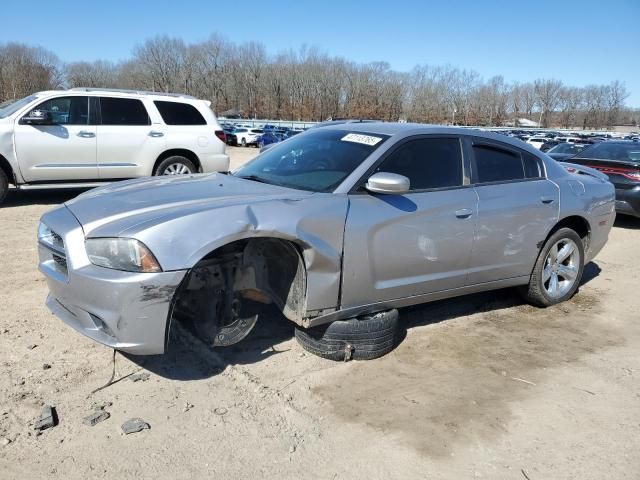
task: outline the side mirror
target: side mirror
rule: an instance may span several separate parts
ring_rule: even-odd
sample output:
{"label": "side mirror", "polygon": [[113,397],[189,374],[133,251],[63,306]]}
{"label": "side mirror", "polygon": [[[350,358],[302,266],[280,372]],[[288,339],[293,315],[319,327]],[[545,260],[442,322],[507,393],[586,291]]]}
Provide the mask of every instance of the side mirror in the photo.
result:
{"label": "side mirror", "polygon": [[391,194],[404,194],[408,192],[410,188],[410,180],[405,176],[397,174],[384,172],[379,172],[370,176],[365,186],[367,190],[374,193]]}
{"label": "side mirror", "polygon": [[31,125],[53,125],[53,120],[50,112],[45,110],[35,109],[26,114],[21,120],[21,123]]}

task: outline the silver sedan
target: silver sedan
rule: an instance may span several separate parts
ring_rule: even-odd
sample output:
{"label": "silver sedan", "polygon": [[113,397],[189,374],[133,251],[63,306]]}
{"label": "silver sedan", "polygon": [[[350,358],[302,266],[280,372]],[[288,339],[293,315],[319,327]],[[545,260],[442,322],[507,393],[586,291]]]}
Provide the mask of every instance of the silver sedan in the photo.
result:
{"label": "silver sedan", "polygon": [[110,347],[137,354],[164,353],[174,321],[184,322],[204,341],[213,346],[226,346],[244,339],[269,303],[296,325],[296,336],[305,348],[328,358],[373,358],[389,351],[396,344],[397,308],[475,292],[518,286],[528,302],[544,307],[569,299],[578,289],[584,266],[604,247],[615,217],[615,191],[607,177],[586,167],[562,165],[521,141],[480,131],[393,123],[349,123],[310,130],[271,148],[230,174],[193,175],[131,180],[90,191],[43,215],[39,230],[40,270],[46,275],[50,292],[46,303],[58,317],[78,331]]}

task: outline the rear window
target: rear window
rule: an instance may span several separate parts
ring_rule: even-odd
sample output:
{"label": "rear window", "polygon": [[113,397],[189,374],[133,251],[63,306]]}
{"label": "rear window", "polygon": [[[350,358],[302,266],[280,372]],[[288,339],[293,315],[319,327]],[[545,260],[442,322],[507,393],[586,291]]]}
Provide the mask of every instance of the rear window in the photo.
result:
{"label": "rear window", "polygon": [[640,163],[640,143],[619,144],[613,143],[603,142],[584,149],[580,154],[580,158],[611,160],[623,161]]}
{"label": "rear window", "polygon": [[100,97],[100,100],[102,125],[125,125],[129,126],[140,125],[150,125],[150,120],[146,109],[141,101],[137,99]]}
{"label": "rear window", "polygon": [[477,170],[478,182],[482,183],[508,181],[524,179],[525,175],[522,161],[520,155],[514,152],[497,147],[486,145],[474,145],[473,148]]}
{"label": "rear window", "polygon": [[157,107],[166,125],[207,125],[206,121],[200,112],[192,105],[184,103],[167,101],[154,101],[155,106]]}

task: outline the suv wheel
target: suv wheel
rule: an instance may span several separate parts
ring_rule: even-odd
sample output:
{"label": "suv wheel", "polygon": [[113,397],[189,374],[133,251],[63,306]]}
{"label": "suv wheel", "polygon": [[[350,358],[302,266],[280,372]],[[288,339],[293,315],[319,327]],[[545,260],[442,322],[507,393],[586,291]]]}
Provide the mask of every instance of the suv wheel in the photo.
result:
{"label": "suv wheel", "polygon": [[243,147],[247,147],[247,143],[245,138],[242,138],[241,142],[242,146]]}
{"label": "suv wheel", "polygon": [[0,202],[1,204],[4,200],[8,192],[8,179],[5,173],[1,168],[0,170]]}
{"label": "suv wheel", "polygon": [[561,228],[548,239],[541,251],[532,273],[529,285],[523,289],[524,298],[531,304],[541,307],[547,307],[567,300],[574,295],[579,286],[584,266],[584,250],[582,239],[574,230],[567,228]]}
{"label": "suv wheel", "polygon": [[155,176],[166,175],[179,175],[197,173],[195,166],[192,161],[182,156],[172,156],[165,159],[159,164],[154,173]]}

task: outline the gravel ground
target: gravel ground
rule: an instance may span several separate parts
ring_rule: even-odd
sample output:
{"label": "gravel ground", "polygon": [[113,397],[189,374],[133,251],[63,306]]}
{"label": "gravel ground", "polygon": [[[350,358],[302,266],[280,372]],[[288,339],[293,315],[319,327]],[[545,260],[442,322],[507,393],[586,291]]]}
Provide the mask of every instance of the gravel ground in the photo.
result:
{"label": "gravel ground", "polygon": [[[55,192],[12,193],[0,211],[0,303],[4,312],[0,320],[0,478],[156,478],[265,478],[372,479],[414,478],[563,479],[640,479],[640,298],[638,294],[640,221],[618,218],[607,246],[595,261],[587,266],[583,286],[571,302],[545,310],[523,305],[510,290],[469,296],[401,311],[405,339],[391,354],[371,362],[334,363],[306,354],[292,338],[293,325],[274,314],[260,322],[248,339],[234,347],[211,351],[178,330],[171,353],[157,357],[115,356],[115,383],[92,394],[112,377],[114,352],[73,332],[45,308],[46,284],[37,269],[36,231],[39,215],[75,194]],[[56,407],[60,424],[37,435],[33,427],[45,403]],[[138,416],[151,427],[126,436],[121,433],[121,424]],[[110,417],[92,427],[82,422],[104,401]],[[230,148],[235,165],[255,154],[255,149]]]}

